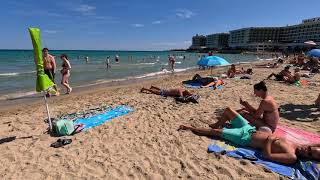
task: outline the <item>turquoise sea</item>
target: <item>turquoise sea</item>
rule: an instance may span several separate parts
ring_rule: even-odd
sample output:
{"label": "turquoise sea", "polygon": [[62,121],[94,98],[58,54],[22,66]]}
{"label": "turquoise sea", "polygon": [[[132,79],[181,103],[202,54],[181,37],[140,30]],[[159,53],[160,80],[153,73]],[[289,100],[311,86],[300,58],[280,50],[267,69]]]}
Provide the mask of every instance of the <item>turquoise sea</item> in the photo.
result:
{"label": "turquoise sea", "polygon": [[[176,71],[182,71],[196,67],[196,63],[199,59],[199,54],[194,53],[159,51],[111,51],[65,50],[53,50],[48,52],[56,57],[57,66],[56,83],[60,86],[61,76],[60,71],[62,62],[59,57],[63,53],[68,55],[72,66],[71,73],[70,84],[74,87],[89,84],[105,82],[111,80],[131,78],[141,78],[166,73],[169,68],[167,64],[168,60],[168,55],[172,54],[176,55]],[[11,94],[21,94],[34,92],[36,75],[32,50],[0,50],[0,96]],[[228,54],[219,54],[219,56],[224,58],[232,63],[239,62],[247,62],[269,57],[258,57],[254,55]],[[110,55],[111,69],[106,69],[105,59]],[[120,62],[115,64],[115,56],[120,55]],[[89,63],[85,63],[85,57],[89,56]],[[184,55],[186,59],[182,59]]]}

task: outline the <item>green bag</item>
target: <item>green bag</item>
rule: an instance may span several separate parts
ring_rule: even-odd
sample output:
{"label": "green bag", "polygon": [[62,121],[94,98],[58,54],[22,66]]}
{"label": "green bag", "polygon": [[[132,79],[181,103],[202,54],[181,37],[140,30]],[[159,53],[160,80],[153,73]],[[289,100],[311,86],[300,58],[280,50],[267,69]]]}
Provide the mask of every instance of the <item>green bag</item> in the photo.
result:
{"label": "green bag", "polygon": [[68,135],[70,135],[74,132],[75,128],[74,130],[74,125],[73,121],[69,120],[62,119],[57,121],[56,121],[54,125],[55,126],[55,130],[57,134],[58,135],[63,136]]}

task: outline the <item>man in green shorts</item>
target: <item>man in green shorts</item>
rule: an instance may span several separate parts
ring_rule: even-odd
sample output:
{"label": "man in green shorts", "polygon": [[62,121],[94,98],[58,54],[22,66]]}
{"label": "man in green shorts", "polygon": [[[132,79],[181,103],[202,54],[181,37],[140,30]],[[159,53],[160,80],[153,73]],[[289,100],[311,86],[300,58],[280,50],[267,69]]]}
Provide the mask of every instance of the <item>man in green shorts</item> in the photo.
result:
{"label": "man in green shorts", "polygon": [[[230,108],[226,108],[222,116],[215,125],[216,129],[210,128],[197,128],[187,125],[181,125],[178,130],[190,130],[194,133],[201,136],[207,136],[220,137],[235,144],[242,146],[249,146],[254,148],[259,149],[263,152],[263,156],[269,160],[285,164],[290,164],[294,163],[299,159],[307,159],[320,160],[320,143],[316,144],[301,145],[289,141],[283,137],[279,137],[273,134],[265,132],[260,131],[256,131],[255,127],[250,125],[240,114]],[[231,121],[231,127],[225,127],[227,121]]]}

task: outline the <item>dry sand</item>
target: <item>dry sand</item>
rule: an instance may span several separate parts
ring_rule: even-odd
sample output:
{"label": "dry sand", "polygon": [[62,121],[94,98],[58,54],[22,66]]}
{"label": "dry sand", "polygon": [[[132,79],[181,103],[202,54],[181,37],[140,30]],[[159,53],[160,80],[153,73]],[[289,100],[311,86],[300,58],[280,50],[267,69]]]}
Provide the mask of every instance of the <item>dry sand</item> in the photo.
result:
{"label": "dry sand", "polygon": [[[0,174],[3,179],[284,179],[284,178],[257,165],[252,164],[247,160],[238,160],[224,156],[219,156],[207,153],[207,148],[211,141],[209,138],[197,136],[189,132],[181,132],[175,131],[180,124],[190,124],[204,127],[215,121],[215,111],[228,106],[240,109],[239,96],[257,106],[259,100],[253,97],[253,84],[263,79],[272,71],[278,72],[281,68],[273,70],[267,69],[254,69],[253,80],[245,80],[235,79],[227,80],[227,85],[221,90],[200,89],[195,91],[201,96],[199,104],[177,104],[174,99],[150,94],[139,93],[140,87],[153,85],[166,88],[182,87],[181,81],[191,78],[196,72],[194,71],[171,75],[130,85],[94,88],[67,96],[56,97],[49,100],[50,108],[53,116],[71,113],[103,105],[116,106],[122,104],[127,104],[134,108],[134,112],[128,115],[113,120],[97,127],[70,137],[73,141],[71,145],[56,149],[48,147],[58,139],[43,133],[48,126],[44,122],[46,112],[41,99],[32,102],[14,101],[15,106],[1,107],[0,114],[0,138],[13,136],[22,137],[32,136],[32,138],[20,139],[0,144]],[[274,81],[267,81],[268,88],[278,103],[287,109],[294,107],[296,111],[282,116],[280,123],[318,133],[320,128],[320,121],[306,122],[295,121],[297,116],[301,120],[313,119],[319,117],[311,106],[319,93],[320,75],[311,79],[319,86],[306,86],[300,87],[290,86]],[[213,71],[218,74],[226,71],[224,67]],[[202,75],[206,75],[210,71],[196,71]]]}

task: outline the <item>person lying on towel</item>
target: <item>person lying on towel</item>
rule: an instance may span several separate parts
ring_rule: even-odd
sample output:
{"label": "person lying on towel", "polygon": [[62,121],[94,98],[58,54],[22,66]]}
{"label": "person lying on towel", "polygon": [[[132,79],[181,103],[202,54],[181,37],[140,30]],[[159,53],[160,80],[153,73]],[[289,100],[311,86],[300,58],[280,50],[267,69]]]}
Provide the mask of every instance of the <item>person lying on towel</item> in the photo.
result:
{"label": "person lying on towel", "polygon": [[224,81],[223,80],[216,77],[214,77],[212,82],[206,85],[200,87],[205,88],[212,86],[213,86],[213,89],[215,89],[219,86],[224,84]]}
{"label": "person lying on towel", "polygon": [[[250,146],[250,147],[262,150],[263,154],[265,158],[275,162],[286,164],[291,164],[295,163],[299,159],[304,159],[315,160],[320,161],[320,143],[316,144],[300,145],[293,142],[288,141],[285,137],[279,137],[273,134],[261,131],[257,131],[255,127],[249,124],[247,120],[243,118],[240,114],[230,108],[226,108],[224,112],[222,117],[218,119],[215,128],[196,128],[189,125],[180,125],[179,130],[190,130],[194,133],[201,136],[208,136],[219,137],[223,139],[231,142],[238,145],[243,146]],[[231,121],[231,127],[225,127],[227,121]]]}
{"label": "person lying on towel", "polygon": [[267,87],[264,81],[262,81],[254,85],[254,92],[255,96],[259,97],[262,99],[258,108],[255,108],[246,101],[243,101],[240,97],[240,104],[245,108],[243,108],[237,111],[242,115],[242,116],[254,126],[258,128],[259,130],[263,130],[271,132],[274,132],[277,126],[279,119],[280,119],[278,110],[279,106],[278,105],[272,96],[268,95],[268,92]]}
{"label": "person lying on towel", "polygon": [[279,67],[278,63],[272,63],[274,64],[270,63],[266,63],[268,64],[256,65],[254,66],[257,68],[278,68]]}
{"label": "person lying on towel", "polygon": [[175,99],[182,102],[189,102],[198,103],[199,96],[190,92],[189,91],[182,88],[168,89],[169,90],[163,89],[161,89],[157,87],[153,86],[152,86],[148,89],[143,87],[140,91],[140,92],[144,93],[146,92],[166,97],[168,96],[177,98]]}
{"label": "person lying on towel", "polygon": [[192,82],[201,84],[201,86],[205,86],[213,82],[214,82],[215,79],[212,77],[203,77],[198,74],[195,74],[191,80],[186,81],[182,82],[185,83]]}
{"label": "person lying on towel", "polygon": [[276,81],[285,81],[286,78],[288,78],[292,77],[290,70],[290,66],[287,66],[278,74],[273,73],[268,76],[267,79],[269,79],[274,76]]}
{"label": "person lying on towel", "polygon": [[300,72],[300,68],[298,67],[294,69],[294,75],[292,76],[284,77],[284,81],[287,83],[292,84],[297,82],[300,81],[301,76]]}

